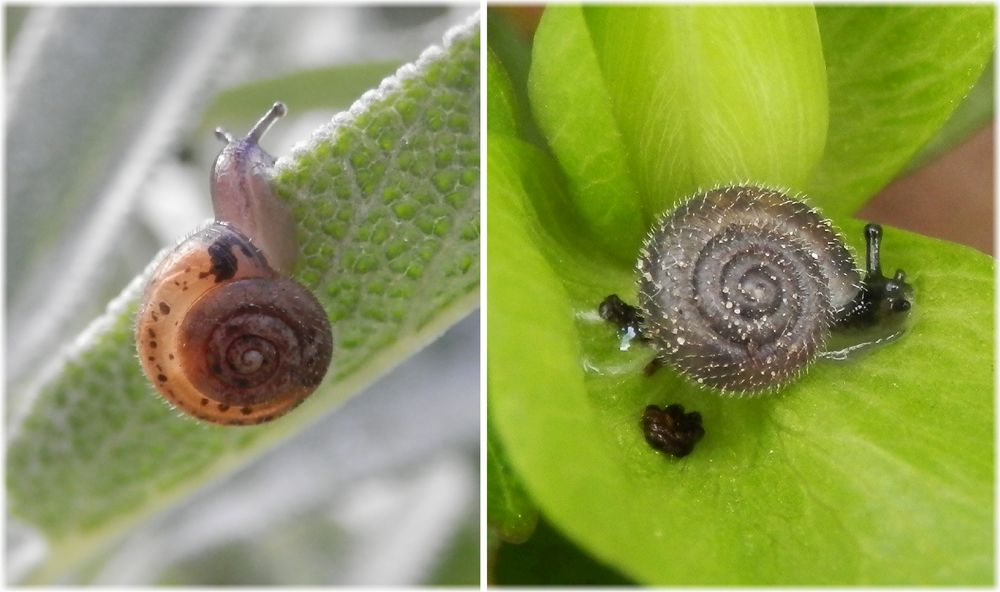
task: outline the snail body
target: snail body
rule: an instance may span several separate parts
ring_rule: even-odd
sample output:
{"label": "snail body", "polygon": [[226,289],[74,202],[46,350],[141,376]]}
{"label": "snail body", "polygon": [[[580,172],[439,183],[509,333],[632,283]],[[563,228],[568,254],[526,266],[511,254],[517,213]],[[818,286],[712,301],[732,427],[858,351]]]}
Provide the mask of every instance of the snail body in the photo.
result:
{"label": "snail body", "polygon": [[893,279],[882,276],[877,257],[881,229],[871,224],[865,233],[869,240],[868,272],[863,278],[847,246],[832,225],[806,204],[777,190],[752,186],[719,187],[696,195],[662,217],[648,233],[637,262],[638,307],[631,307],[609,297],[601,306],[601,315],[621,325],[639,326],[639,335],[658,350],[657,363],[671,366],[698,385],[728,393],[757,394],[778,388],[797,378],[822,350],[833,327],[875,321],[877,312],[887,308],[892,314],[910,308],[905,296],[909,288],[901,271]]}
{"label": "snail body", "polygon": [[199,419],[229,425],[247,425],[270,421],[300,404],[321,383],[332,356],[332,332],[324,309],[307,289],[284,275],[294,262],[293,228],[289,229],[290,219],[270,191],[265,174],[274,161],[256,145],[260,136],[274,120],[284,114],[284,105],[277,103],[246,138],[237,140],[220,131],[228,145],[217,160],[212,182],[216,221],[185,239],[162,259],[151,276],[138,312],[136,330],[137,347],[144,372],[160,393],[173,405]]}

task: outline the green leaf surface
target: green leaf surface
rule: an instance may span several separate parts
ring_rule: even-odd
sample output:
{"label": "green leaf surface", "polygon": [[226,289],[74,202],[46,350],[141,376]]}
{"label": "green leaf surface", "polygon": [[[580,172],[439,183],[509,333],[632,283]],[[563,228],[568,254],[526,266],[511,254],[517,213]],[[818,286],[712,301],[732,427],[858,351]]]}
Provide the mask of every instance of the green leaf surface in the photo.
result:
{"label": "green leaf surface", "polygon": [[816,20],[811,7],[561,7],[546,9],[536,33],[529,90],[534,114],[567,176],[574,200],[596,241],[623,260],[631,259],[653,218],[677,200],[700,187],[749,179],[801,190],[822,153],[827,124],[825,71]]}
{"label": "green leaf surface", "polygon": [[994,116],[995,88],[995,60],[991,58],[975,85],[944,125],[907,165],[906,170],[910,171],[923,166],[962,142],[979,130],[988,125]]}
{"label": "green leaf surface", "polygon": [[509,75],[500,60],[489,47],[487,53],[487,130],[494,133],[502,133],[516,136],[518,132],[518,123],[519,117],[517,101]]}
{"label": "green leaf surface", "polygon": [[495,431],[490,425],[487,430],[487,523],[504,542],[521,543],[529,539],[534,531],[538,516],[537,509],[520,482],[516,472],[507,460],[506,455]]}
{"label": "green leaf surface", "polygon": [[821,6],[817,11],[829,79],[830,129],[826,150],[808,191],[833,219],[853,213],[874,193],[889,182],[945,122],[973,86],[988,61],[994,46],[994,8],[988,5],[968,6],[898,6],[866,7]]}
{"label": "green leaf surface", "polygon": [[504,544],[499,551],[500,558],[495,575],[495,584],[505,586],[559,586],[571,581],[578,586],[630,586],[636,584],[616,571],[596,561],[563,537],[543,519],[538,525],[535,535],[523,544]]}
{"label": "green leaf surface", "polygon": [[[654,353],[641,345],[621,352],[615,329],[596,315],[597,304],[610,292],[634,300],[631,272],[626,266],[600,265],[598,247],[561,246],[547,231],[560,224],[533,190],[555,168],[520,145],[489,140],[489,348],[490,410],[508,456],[546,517],[599,560],[646,584],[981,584],[993,582],[993,261],[973,250],[889,228],[884,245],[886,265],[908,270],[917,299],[904,337],[847,363],[822,362],[778,396],[749,399],[725,398],[686,384],[667,369],[647,378],[642,370]],[[707,434],[692,455],[680,460],[655,452],[645,443],[638,422],[643,409],[649,404],[679,403],[703,414]],[[854,247],[861,247],[861,223],[852,222],[845,229]]]}
{"label": "green leaf surface", "polygon": [[146,276],[137,278],[79,340],[74,349],[39,388],[22,420],[15,426],[8,451],[7,482],[11,512],[44,532],[52,551],[33,579],[44,582],[88,557],[128,525],[252,459],[255,454],[298,431],[432,339],[478,305],[479,257],[479,26],[474,20],[452,31],[443,47],[428,52],[363,98],[289,158],[280,159],[275,176],[276,189],[290,204],[299,226],[300,260],[294,276],[316,294],[334,326],[335,360],[322,386],[302,407],[273,424],[246,428],[229,428],[196,422],[167,407],[145,380],[135,358],[132,321]]}
{"label": "green leaf surface", "polygon": [[[512,102],[518,107],[515,113],[518,123],[518,130],[525,140],[541,146],[545,143],[539,130],[527,107],[528,101],[527,81],[531,64],[531,48],[530,39],[509,19],[508,15],[492,6],[488,11],[489,16],[487,22],[489,53],[493,55],[511,82],[511,89],[513,93]],[[488,78],[487,85],[492,83]],[[493,108],[488,104],[488,109]]]}

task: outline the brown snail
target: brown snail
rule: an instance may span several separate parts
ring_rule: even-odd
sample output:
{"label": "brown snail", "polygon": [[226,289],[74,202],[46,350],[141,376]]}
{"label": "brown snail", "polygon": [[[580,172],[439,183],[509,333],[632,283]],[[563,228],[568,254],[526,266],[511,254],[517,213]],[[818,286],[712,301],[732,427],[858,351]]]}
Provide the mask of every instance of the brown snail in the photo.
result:
{"label": "brown snail", "polygon": [[667,364],[698,385],[728,393],[757,394],[778,388],[794,380],[822,351],[832,328],[869,326],[910,309],[909,287],[901,270],[889,279],[882,274],[879,253],[882,228],[873,224],[866,225],[867,269],[863,279],[845,243],[829,222],[806,204],[775,189],[752,186],[726,186],[697,194],[663,216],[648,233],[637,262],[638,308],[629,305],[613,294],[600,305],[599,313],[657,348],[656,364]]}
{"label": "brown snail", "polygon": [[136,341],[143,370],[155,387],[172,404],[198,419],[229,425],[250,425],[269,421],[293,409],[314,391],[325,375],[332,353],[332,331],[325,310],[306,288],[287,277],[296,257],[294,226],[285,206],[273,194],[268,175],[276,160],[258,146],[260,138],[275,121],[287,112],[284,104],[276,102],[244,138],[236,138],[218,128],[215,134],[227,143],[216,160],[210,182],[215,222],[185,239],[163,257],[150,278],[137,316]]}

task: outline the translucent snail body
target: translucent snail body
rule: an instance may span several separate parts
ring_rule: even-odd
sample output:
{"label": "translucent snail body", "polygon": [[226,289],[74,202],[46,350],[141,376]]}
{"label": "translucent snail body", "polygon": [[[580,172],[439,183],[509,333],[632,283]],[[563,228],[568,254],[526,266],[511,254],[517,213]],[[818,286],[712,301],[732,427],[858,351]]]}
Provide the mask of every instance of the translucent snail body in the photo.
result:
{"label": "translucent snail body", "polygon": [[315,390],[324,377],[332,355],[332,332],[324,310],[308,290],[284,275],[294,262],[294,231],[287,213],[271,192],[267,174],[274,161],[256,145],[261,135],[286,109],[278,102],[244,139],[235,139],[222,131],[217,132],[229,143],[217,160],[211,183],[217,221],[186,239],[163,258],[150,279],[137,318],[136,339],[143,370],[157,390],[174,406],[199,419],[227,425],[249,425],[269,421],[293,409]]}

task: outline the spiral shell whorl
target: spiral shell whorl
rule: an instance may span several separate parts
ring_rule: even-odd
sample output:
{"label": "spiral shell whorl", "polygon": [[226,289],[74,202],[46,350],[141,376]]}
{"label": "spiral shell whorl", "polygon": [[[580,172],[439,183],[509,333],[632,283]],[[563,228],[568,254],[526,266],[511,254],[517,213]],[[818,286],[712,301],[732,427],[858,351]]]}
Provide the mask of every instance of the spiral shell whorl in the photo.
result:
{"label": "spiral shell whorl", "polygon": [[186,315],[179,329],[185,338],[180,347],[181,366],[199,391],[212,400],[225,405],[244,407],[263,406],[286,400],[302,401],[323,379],[331,353],[328,325],[318,306],[314,306],[311,294],[293,281],[278,276],[274,278],[252,278],[226,283],[201,298]]}
{"label": "spiral shell whorl", "polygon": [[661,359],[700,385],[731,393],[756,394],[783,385],[801,373],[822,347],[832,325],[834,311],[854,298],[861,281],[850,252],[828,222],[807,206],[777,190],[748,186],[718,188],[699,194],[665,215],[652,229],[643,245],[638,263],[639,307],[645,320],[645,332],[658,349]]}

